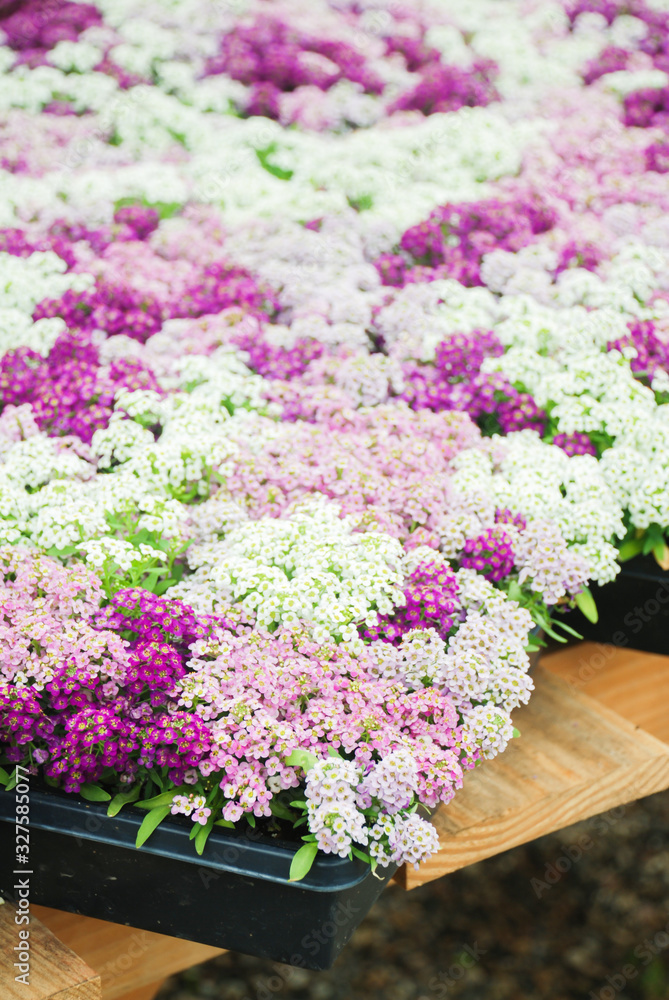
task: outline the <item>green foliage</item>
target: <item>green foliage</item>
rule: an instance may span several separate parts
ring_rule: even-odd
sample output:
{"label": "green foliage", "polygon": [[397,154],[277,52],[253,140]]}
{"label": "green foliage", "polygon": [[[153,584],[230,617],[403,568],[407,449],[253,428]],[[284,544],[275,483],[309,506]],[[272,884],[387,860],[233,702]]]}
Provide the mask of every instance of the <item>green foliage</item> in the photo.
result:
{"label": "green foliage", "polygon": [[158,201],[152,202],[142,198],[125,197],[117,200],[114,204],[114,210],[124,207],[136,205],[153,209],[157,212],[161,220],[171,218],[180,213],[183,207],[182,203],[178,202],[166,202]]}
{"label": "green foliage", "polygon": [[84,783],[79,790],[81,797],[89,801],[96,802],[108,802],[112,798],[109,792],[105,791],[100,785],[88,783]]}
{"label": "green foliage", "polygon": [[147,814],[141,824],[137,834],[136,843],[136,848],[140,848],[148,839],[162,821],[170,813],[171,805],[161,805],[159,806],[153,806]]}
{"label": "green foliage", "polygon": [[179,789],[173,788],[167,791],[147,799],[136,801],[134,805],[138,808],[151,810],[164,805],[171,805],[174,795],[179,793]]}
{"label": "green foliage", "polygon": [[589,588],[585,587],[575,598],[576,605],[585,617],[592,623],[597,623],[598,619],[598,612],[595,601]]}
{"label": "green foliage", "polygon": [[293,857],[290,868],[289,877],[289,881],[300,881],[308,874],[315,860],[318,849],[315,842],[311,841],[300,847]]}
{"label": "green foliage", "polygon": [[271,162],[271,155],[276,152],[278,148],[277,143],[272,143],[263,149],[256,149],[256,155],[263,169],[279,179],[287,181],[292,178],[294,171],[290,170],[285,170]]}
{"label": "green foliage", "polygon": [[212,813],[205,825],[195,824],[195,826],[199,826],[194,837],[194,843],[195,849],[198,855],[202,855],[207,840],[214,826],[214,817]]}
{"label": "green foliage", "polygon": [[316,764],[319,758],[315,755],[303,749],[294,749],[291,753],[285,760],[286,764],[301,767],[306,773]]}
{"label": "green foliage", "polygon": [[133,803],[139,798],[140,790],[140,786],[136,784],[133,788],[126,792],[122,792],[115,795],[111,800],[108,807],[107,815],[111,817],[116,816],[125,805]]}
{"label": "green foliage", "polygon": [[353,196],[347,196],[348,203],[356,212],[361,212],[369,210],[373,207],[374,201],[372,194],[365,194],[357,197]]}

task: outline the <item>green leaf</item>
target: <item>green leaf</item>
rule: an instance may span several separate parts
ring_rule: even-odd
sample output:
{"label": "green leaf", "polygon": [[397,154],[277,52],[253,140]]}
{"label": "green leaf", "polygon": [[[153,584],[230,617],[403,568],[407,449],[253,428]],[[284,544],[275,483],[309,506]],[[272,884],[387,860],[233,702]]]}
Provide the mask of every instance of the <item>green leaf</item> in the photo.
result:
{"label": "green leaf", "polygon": [[568,641],[565,637],[560,635],[549,626],[545,624],[544,629],[545,633],[556,641],[564,644]]}
{"label": "green leaf", "polygon": [[664,544],[664,534],[660,526],[652,522],[646,530],[642,539],[643,543],[642,551],[644,555],[653,551],[658,547]]}
{"label": "green leaf", "polygon": [[539,609],[535,607],[531,609],[531,613],[534,621],[537,626],[545,632],[549,627],[549,619],[542,614]]}
{"label": "green leaf", "polygon": [[8,783],[10,775],[4,768],[0,767],[0,784],[5,785]]}
{"label": "green leaf", "polygon": [[359,197],[347,196],[347,200],[350,206],[355,210],[359,212],[368,210],[374,206],[373,198],[371,194],[365,194]]}
{"label": "green leaf", "polygon": [[178,793],[176,788],[148,799],[138,801],[134,804],[137,808],[148,809],[152,809],[158,806],[171,805],[174,795]]}
{"label": "green leaf", "polygon": [[8,781],[6,785],[6,790],[9,791],[13,789],[16,785],[18,781],[18,776],[16,768],[14,768],[13,772],[10,773]]}
{"label": "green leaf", "polygon": [[182,203],[178,202],[156,202],[149,206],[157,210],[161,219],[170,218],[172,217],[181,211],[183,207]]}
{"label": "green leaf", "polygon": [[270,808],[273,815],[279,818],[291,821],[295,818],[293,813],[287,805],[281,801],[274,798],[270,802]]}
{"label": "green leaf", "polygon": [[513,730],[513,738],[517,738],[521,736],[521,733],[514,725]]}
{"label": "green leaf", "polygon": [[316,843],[311,842],[303,845],[294,855],[291,863],[289,875],[289,882],[299,881],[307,875],[311,868],[317,855],[318,849]]}
{"label": "green leaf", "polygon": [[139,785],[135,785],[132,789],[127,792],[121,792],[114,796],[108,806],[107,815],[111,817],[116,816],[125,805],[134,802],[138,799],[141,790]]}
{"label": "green leaf", "polygon": [[598,623],[598,611],[594,599],[590,590],[586,587],[576,596],[575,601],[576,605],[585,617],[592,623]]}
{"label": "green leaf", "polygon": [[255,816],[251,813],[247,813],[245,817],[249,825],[254,829],[255,829],[256,825],[256,821]]}
{"label": "green leaf", "polygon": [[222,818],[215,821],[214,824],[215,826],[219,826],[231,829],[235,829],[235,824],[231,821]]}
{"label": "green leaf", "polygon": [[633,538],[624,541],[619,550],[619,561],[624,562],[629,560],[643,551],[643,538]]}
{"label": "green leaf", "polygon": [[550,626],[553,624],[558,625],[558,622],[552,622],[540,612],[538,608],[533,608],[531,613],[536,624],[549,636],[559,642],[563,643],[568,641],[561,636]]}
{"label": "green leaf", "polygon": [[272,163],[269,159],[272,153],[276,151],[276,144],[274,142],[264,149],[255,149],[256,155],[262,167],[267,171],[281,180],[290,180],[293,175],[293,171],[283,169],[277,165]]}
{"label": "green leaf", "polygon": [[170,806],[166,805],[162,806],[157,806],[151,809],[144,818],[137,833],[136,844],[136,848],[141,847],[148,839],[162,821],[170,813]]}
{"label": "green leaf", "polygon": [[147,529],[143,528],[132,535],[127,540],[136,547],[143,543],[148,543],[152,540]]}
{"label": "green leaf", "polygon": [[647,530],[647,534],[652,540],[653,544],[664,539],[664,533],[663,529],[659,524],[654,522],[650,524]]}
{"label": "green leaf", "polygon": [[77,546],[73,545],[69,545],[62,548],[53,547],[47,550],[47,554],[52,557],[64,559],[74,554],[77,550]]}
{"label": "green leaf", "polygon": [[162,777],[155,767],[148,772],[150,776],[162,793],[163,790],[164,783]]}
{"label": "green leaf", "polygon": [[285,763],[289,765],[301,767],[305,772],[309,771],[319,760],[317,756],[305,750],[299,748],[292,751],[290,755],[285,759]]}
{"label": "green leaf", "polygon": [[367,863],[371,863],[371,859],[370,856],[357,848],[352,846],[351,850],[353,855],[363,861]]}
{"label": "green leaf", "polygon": [[170,218],[181,210],[183,206],[181,202],[166,202],[158,201],[152,202],[144,198],[140,198],[128,196],[119,199],[113,203],[115,210],[122,207],[137,205],[143,205],[147,207],[155,209],[158,213],[161,219],[166,218]]}
{"label": "green leaf", "polygon": [[94,802],[106,802],[111,800],[111,795],[97,784],[84,783],[80,788],[79,793],[86,800]]}
{"label": "green leaf", "polygon": [[657,563],[662,569],[667,570],[669,567],[669,548],[663,539],[653,546],[652,552]]}
{"label": "green leaf", "polygon": [[213,828],[214,823],[213,816],[211,816],[205,825],[196,824],[199,828],[194,839],[195,843],[195,848],[198,855],[202,855],[206,842]]}
{"label": "green leaf", "polygon": [[583,635],[573,628],[562,621],[556,621],[555,625],[574,637],[579,640],[583,640]]}

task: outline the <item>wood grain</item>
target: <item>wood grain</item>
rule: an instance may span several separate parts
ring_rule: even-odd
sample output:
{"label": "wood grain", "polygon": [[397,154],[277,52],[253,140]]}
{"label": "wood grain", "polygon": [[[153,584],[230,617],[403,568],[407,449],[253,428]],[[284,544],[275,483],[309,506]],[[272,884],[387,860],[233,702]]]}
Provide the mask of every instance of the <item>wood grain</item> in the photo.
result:
{"label": "wood grain", "polygon": [[17,971],[14,967],[16,956],[15,947],[19,942],[18,927],[14,920],[16,911],[13,905],[6,903],[0,907],[0,994],[3,1000],[101,1000],[101,981],[97,973],[38,920],[32,911],[29,926],[29,983],[16,982]]}
{"label": "wood grain", "polygon": [[128,993],[124,993],[120,1000],[153,1000],[161,987],[167,982],[167,979],[161,979],[157,981],[132,990]]}
{"label": "wood grain", "polygon": [[567,682],[572,689],[581,691],[663,741],[669,743],[669,657],[618,648],[607,644],[584,643],[553,653],[542,659],[542,665]]}
{"label": "wood grain", "polygon": [[[441,849],[417,870],[404,868],[400,877],[406,888],[413,888],[468,865],[633,800],[669,787],[669,745],[639,727],[636,719],[653,724],[657,732],[664,732],[662,713],[669,700],[669,661],[665,659],[664,673],[652,667],[655,686],[643,694],[638,688],[649,686],[645,666],[646,654],[623,652],[626,660],[611,656],[597,673],[597,689],[602,691],[598,699],[563,678],[590,652],[581,644],[541,664],[534,672],[536,688],[528,705],[514,712],[514,722],[522,733],[501,756],[465,774],[464,786],[449,806],[442,806],[432,820],[440,835]],[[605,704],[607,699],[620,710],[631,713],[634,722]],[[611,663],[612,684],[609,689],[605,676]]]}
{"label": "wood grain", "polygon": [[155,993],[165,977],[222,954],[222,950],[205,945],[84,916],[35,905],[33,910],[47,927],[101,975],[103,1000],[117,1000],[136,993],[136,1000],[144,1000],[152,995],[149,988],[152,984]]}

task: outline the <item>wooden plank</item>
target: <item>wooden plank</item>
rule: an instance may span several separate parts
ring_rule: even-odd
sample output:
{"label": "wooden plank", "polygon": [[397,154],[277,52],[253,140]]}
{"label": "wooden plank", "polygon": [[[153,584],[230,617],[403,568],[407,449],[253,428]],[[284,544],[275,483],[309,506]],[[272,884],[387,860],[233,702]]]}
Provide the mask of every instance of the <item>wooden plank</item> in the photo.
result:
{"label": "wooden plank", "polygon": [[25,925],[17,926],[14,919],[16,910],[12,904],[4,903],[0,908],[0,994],[3,1000],[101,1000],[101,981],[98,974],[36,918],[32,907],[29,925],[29,962],[28,982],[17,982],[15,977],[21,973],[13,966],[18,957],[14,947],[20,942],[19,929],[26,929]]}
{"label": "wooden plank", "polygon": [[160,979],[158,981],[148,984],[130,992],[124,994],[120,1000],[153,1000],[160,989],[168,979]]}
{"label": "wooden plank", "polygon": [[[669,787],[669,746],[542,665],[533,671],[536,687],[529,704],[514,712],[514,721],[522,734],[502,755],[466,774],[463,788],[451,803],[439,810],[432,820],[440,835],[441,850],[416,871],[405,867],[400,877],[406,888],[413,888],[463,867],[612,808]],[[645,703],[646,699],[625,689],[631,682],[629,675],[624,685],[620,678],[620,701],[613,699],[618,707]],[[665,670],[660,687],[652,688],[652,697],[665,706],[669,695],[669,670]],[[559,656],[583,657],[582,645]],[[636,667],[637,686],[646,683],[647,677]],[[648,706],[648,717],[658,714]],[[607,688],[602,673],[601,687]],[[639,717],[646,717],[639,706]]]}
{"label": "wooden plank", "polygon": [[[84,916],[35,905],[33,910],[44,924],[101,975],[103,1000],[119,1000],[135,993],[137,998],[152,996],[149,988],[152,984],[155,991],[167,976],[222,954],[223,950],[205,945]],[[144,994],[139,991],[146,987]]]}
{"label": "wooden plank", "polygon": [[542,665],[567,682],[571,688],[583,692],[663,741],[669,743],[669,656],[663,656],[596,643],[583,643],[548,655],[542,659]]}

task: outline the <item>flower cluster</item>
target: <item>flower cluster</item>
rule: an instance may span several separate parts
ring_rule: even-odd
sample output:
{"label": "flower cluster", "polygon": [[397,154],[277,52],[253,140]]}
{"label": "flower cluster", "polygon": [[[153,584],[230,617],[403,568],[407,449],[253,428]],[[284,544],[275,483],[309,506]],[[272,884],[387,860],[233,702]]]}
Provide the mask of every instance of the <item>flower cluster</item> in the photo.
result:
{"label": "flower cluster", "polygon": [[160,388],[152,372],[135,358],[115,358],[108,367],[101,365],[98,351],[88,335],[73,331],[59,335],[46,360],[26,346],[9,351],[0,359],[0,399],[5,406],[29,403],[39,429],[51,435],[74,435],[89,445],[97,428],[106,427],[112,414],[115,395],[120,388],[129,391],[144,389],[160,392]]}
{"label": "flower cluster", "polygon": [[207,0],[179,0],[129,10],[125,0],[0,2],[0,553],[0,739],[5,762],[24,764],[67,791],[114,796],[114,803],[191,818],[198,851],[215,825],[258,821],[271,832],[303,827],[307,848],[387,864],[418,863],[437,848],[434,832],[415,810],[451,800],[467,768],[502,751],[514,733],[510,712],[531,695],[526,646],[534,625],[558,635],[572,606],[588,606],[587,583],[614,580],[623,546],[667,558],[669,529],[669,48],[669,15],[658,2],[605,0],[454,5],[265,0],[214,6]]}
{"label": "flower cluster", "polygon": [[459,620],[461,609],[458,599],[458,584],[456,576],[442,561],[427,561],[417,565],[410,573],[408,579],[409,585],[404,592],[405,604],[391,616],[383,616],[379,624],[368,631],[368,636],[381,637],[390,642],[399,643],[405,633],[418,629],[433,628],[443,639],[447,639],[454,626]]}
{"label": "flower cluster", "polygon": [[435,209],[425,221],[409,228],[401,235],[397,254],[381,256],[376,264],[384,283],[394,285],[443,278],[454,278],[466,286],[482,285],[480,267],[484,254],[494,249],[515,252],[530,244],[536,235],[551,229],[555,221],[554,213],[539,201],[504,201],[497,198],[479,202],[448,204]]}
{"label": "flower cluster", "polygon": [[[244,114],[320,127],[338,127],[342,122],[359,127],[385,115],[416,110],[426,115],[488,104],[498,96],[493,85],[496,68],[492,60],[473,57],[469,66],[448,64],[439,49],[425,43],[425,27],[407,12],[405,23],[361,45],[359,32],[368,30],[358,17],[339,18],[323,10],[319,20],[307,17],[305,26],[300,19],[286,17],[287,10],[278,5],[277,13],[261,11],[250,23],[237,24],[221,36],[216,54],[207,59],[206,75],[224,74],[246,86],[239,101]],[[379,101],[365,100],[367,95],[378,95]]]}
{"label": "flower cluster", "polygon": [[[358,84],[366,91],[377,93],[383,89],[383,82],[367,65],[359,51],[345,41],[311,36],[274,17],[261,15],[250,26],[240,25],[222,37],[219,52],[208,62],[207,73],[224,73],[247,85],[256,85],[251,93],[250,104],[255,109],[249,113],[262,114],[264,110],[278,110],[278,95],[285,91],[292,91],[301,86],[311,86],[326,91],[343,78]],[[267,117],[279,117],[275,112]]]}
{"label": "flower cluster", "polygon": [[326,640],[336,637],[347,642],[356,641],[359,621],[374,625],[378,612],[388,613],[394,605],[402,602],[401,547],[397,540],[379,531],[355,532],[361,518],[350,515],[342,518],[338,506],[318,495],[298,506],[290,518],[261,518],[230,530],[223,540],[192,546],[188,553],[188,560],[194,574],[170,590],[195,607],[216,609],[219,596],[254,614],[259,628],[294,624],[301,619],[313,622],[314,637]]}
{"label": "flower cluster", "polygon": [[7,45],[20,54],[20,60],[32,66],[45,65],[45,54],[61,42],[76,42],[81,33],[101,23],[101,17],[97,8],[91,4],[64,1],[56,6],[42,0],[29,0],[22,4],[4,3],[0,11],[0,28],[5,36]]}

